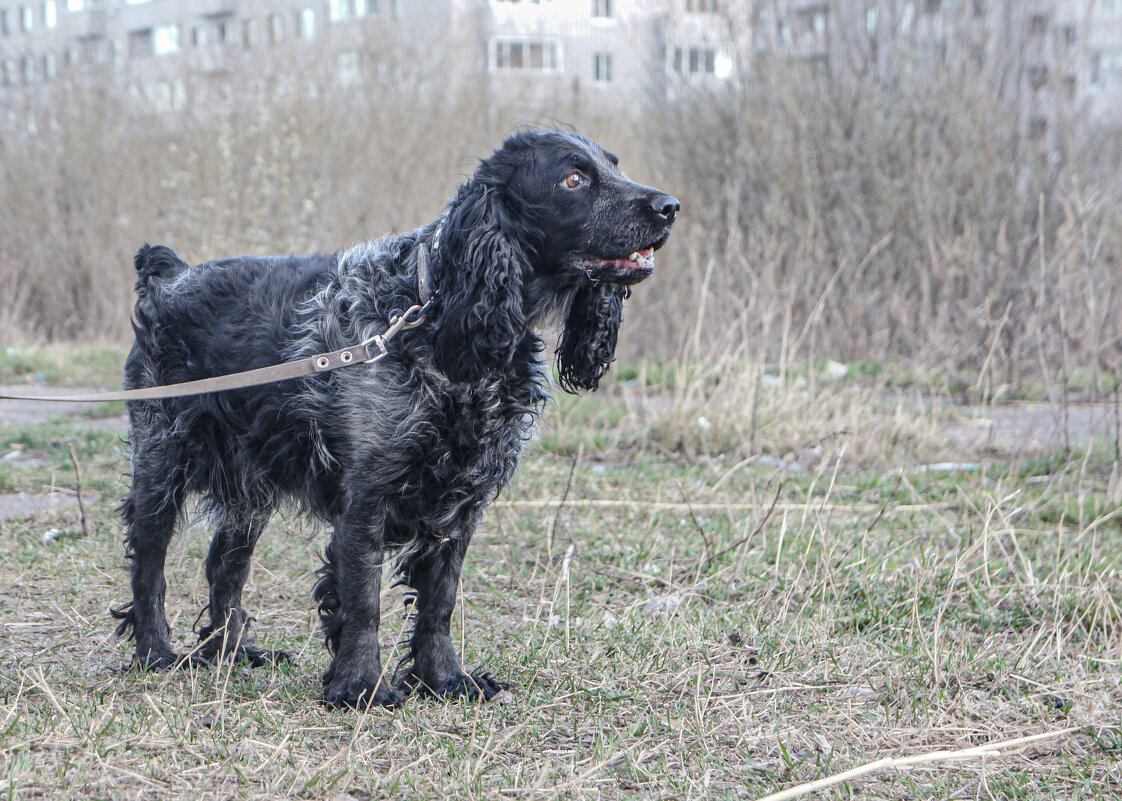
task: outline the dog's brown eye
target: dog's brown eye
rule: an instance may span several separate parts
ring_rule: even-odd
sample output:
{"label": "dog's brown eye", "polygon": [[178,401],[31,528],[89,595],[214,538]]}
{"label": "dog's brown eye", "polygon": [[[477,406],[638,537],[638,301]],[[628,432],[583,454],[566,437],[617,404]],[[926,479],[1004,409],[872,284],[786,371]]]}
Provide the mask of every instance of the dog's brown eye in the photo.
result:
{"label": "dog's brown eye", "polygon": [[585,178],[580,172],[574,171],[567,176],[562,182],[564,186],[570,189],[576,189],[585,183]]}

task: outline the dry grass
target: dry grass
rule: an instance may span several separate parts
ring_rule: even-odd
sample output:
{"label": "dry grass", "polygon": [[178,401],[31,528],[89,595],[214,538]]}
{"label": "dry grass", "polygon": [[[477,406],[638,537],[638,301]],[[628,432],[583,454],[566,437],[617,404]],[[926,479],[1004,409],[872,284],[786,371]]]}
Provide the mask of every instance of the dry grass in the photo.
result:
{"label": "dry grass", "polygon": [[[646,385],[619,380],[606,393],[556,407],[512,491],[494,506],[472,549],[455,626],[466,663],[493,670],[516,687],[507,704],[447,706],[414,698],[401,712],[337,713],[320,707],[318,674],[327,666],[308,595],[323,539],[296,520],[280,521],[263,541],[246,597],[264,642],[297,653],[296,666],[256,671],[236,666],[182,674],[118,675],[129,650],[113,638],[105,609],[127,592],[117,523],[108,500],[90,510],[93,534],[81,537],[76,511],[0,524],[3,642],[0,646],[0,751],[13,798],[379,798],[754,798],[880,759],[967,748],[1034,734],[1059,733],[1019,749],[967,761],[923,762],[877,772],[820,793],[817,797],[936,798],[1114,798],[1120,784],[1122,677],[1122,470],[1106,443],[1066,459],[958,449],[953,456],[983,460],[977,472],[916,472],[915,464],[952,455],[939,412],[899,401],[880,403],[884,385],[847,381],[760,386],[755,414],[732,403],[763,371],[724,366],[716,373],[646,372]],[[45,431],[3,429],[0,440],[27,442],[46,456],[42,466],[7,473],[23,489],[65,482],[71,440],[89,485],[112,495],[124,463],[114,435],[89,435],[60,422]],[[183,645],[205,597],[206,526],[194,525],[176,540],[169,561],[171,626]],[[797,474],[745,457],[732,443],[753,429],[760,447],[806,451],[796,445],[819,442],[823,450]],[[405,626],[388,591],[383,646],[396,649]],[[715,425],[702,436],[692,418],[704,398]]]}
{"label": "dry grass", "polygon": [[[164,241],[196,261],[233,254],[327,249],[430,222],[459,182],[514,126],[569,122],[618,151],[633,178],[670,190],[684,201],[682,217],[655,278],[634,293],[622,355],[628,358],[716,359],[739,349],[748,362],[782,364],[827,359],[918,363],[961,378],[977,399],[1049,386],[1057,397],[1073,387],[1107,396],[1122,369],[1122,230],[1118,176],[1110,141],[1091,138],[1074,125],[1057,133],[1062,149],[1024,138],[1014,110],[995,105],[995,88],[966,68],[884,83],[802,75],[787,66],[760,64],[744,88],[646,111],[640,136],[626,117],[602,117],[581,106],[494,108],[474,85],[447,92],[447,70],[437,63],[393,83],[373,79],[358,87],[337,87],[324,67],[291,57],[279,69],[257,60],[238,98],[166,116],[135,114],[112,85],[60,84],[13,110],[19,125],[0,138],[0,279],[11,289],[0,301],[0,337],[9,341],[128,337],[132,253],[142,241]],[[367,57],[371,76],[386,57],[421,65],[422,59],[373,47]]]}
{"label": "dry grass", "polygon": [[[92,533],[82,537],[76,511],[0,523],[0,755],[9,798],[755,798],[887,757],[909,757],[1046,733],[1057,736],[974,761],[923,762],[875,773],[819,793],[830,798],[1121,798],[1122,776],[1122,472],[1117,411],[1110,436],[1050,453],[951,436],[963,396],[983,403],[1024,395],[1050,400],[1059,420],[1077,397],[1119,401],[1122,232],[1109,150],[1071,136],[1063,153],[1042,153],[1000,115],[980,82],[926,73],[924,85],[845,85],[762,69],[746,91],[647,116],[642,138],[623,119],[597,119],[579,108],[547,110],[611,145],[633,177],[679,194],[685,211],[654,279],[635,291],[615,378],[597,397],[559,400],[513,490],[496,504],[471,551],[456,628],[467,665],[482,664],[516,686],[508,704],[446,706],[416,699],[398,713],[336,714],[317,704],[325,658],[308,597],[323,540],[296,520],[278,522],[263,542],[246,597],[264,642],[298,654],[295,667],[120,676],[129,650],[113,638],[106,608],[125,599],[125,576],[113,503],[127,462],[118,434],[72,420],[0,430],[0,445],[19,444],[34,460],[0,463],[0,489],[38,492],[72,483],[71,444],[87,488],[105,499],[88,509]],[[166,241],[194,261],[242,252],[324,249],[432,220],[460,177],[514,124],[537,117],[488,110],[470,93],[417,116],[414,96],[433,82],[291,94],[284,107],[265,102],[278,75],[267,71],[239,103],[173,118],[130,116],[110,87],[72,87],[15,111],[21,131],[0,136],[0,335],[7,344],[50,339],[120,340],[127,335],[131,254],[140,241]],[[77,361],[61,348],[0,353],[0,380],[105,383],[120,352],[84,349]],[[169,559],[171,626],[184,646],[204,596],[205,527],[195,525],[177,539]],[[406,625],[390,611],[382,641],[394,649]],[[914,469],[933,462],[976,463],[948,471]],[[827,358],[848,362],[846,378],[831,378]]]}

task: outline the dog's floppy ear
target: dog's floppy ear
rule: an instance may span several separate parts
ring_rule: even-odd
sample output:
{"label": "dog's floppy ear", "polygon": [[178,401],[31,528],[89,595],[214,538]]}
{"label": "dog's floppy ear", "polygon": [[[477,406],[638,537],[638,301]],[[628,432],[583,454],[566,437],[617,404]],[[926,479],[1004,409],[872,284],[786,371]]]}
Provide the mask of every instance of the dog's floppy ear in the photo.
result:
{"label": "dog's floppy ear", "polygon": [[527,325],[523,308],[523,278],[529,268],[522,247],[510,234],[512,228],[494,188],[475,180],[465,187],[455,201],[444,227],[440,286],[441,306],[434,338],[434,355],[438,368],[454,381],[480,380],[488,369],[502,369],[511,363],[517,346],[526,333]]}
{"label": "dog's floppy ear", "polygon": [[570,308],[556,353],[560,385],[567,392],[574,394],[582,390],[595,390],[614,359],[618,330],[622,320],[623,303],[630,295],[631,287],[605,283],[585,283],[578,289]]}

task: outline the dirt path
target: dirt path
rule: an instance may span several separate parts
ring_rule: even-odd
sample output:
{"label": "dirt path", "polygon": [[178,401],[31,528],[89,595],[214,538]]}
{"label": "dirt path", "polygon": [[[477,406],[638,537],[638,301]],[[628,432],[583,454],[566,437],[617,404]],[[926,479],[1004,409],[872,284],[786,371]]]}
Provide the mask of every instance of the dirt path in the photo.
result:
{"label": "dirt path", "polygon": [[1022,455],[1056,450],[1068,447],[1083,447],[1096,440],[1106,443],[1115,443],[1119,437],[1119,413],[1112,403],[1081,403],[1064,406],[1037,402],[1025,402],[991,406],[959,409],[969,420],[965,423],[950,426],[946,433],[952,441],[967,447],[986,447],[1014,455]]}
{"label": "dirt path", "polygon": [[[127,431],[127,419],[124,414],[107,417],[89,418],[79,416],[100,404],[92,403],[53,403],[32,401],[0,400],[0,425],[14,427],[41,425],[62,419],[75,427],[119,432],[123,437]],[[43,493],[0,493],[0,520],[41,514],[77,505],[77,498],[74,492],[68,490]],[[39,462],[35,456],[17,450],[6,453],[0,451],[0,462],[18,467],[33,467]],[[0,385],[0,392],[34,392],[25,385]],[[85,503],[96,502],[98,496],[85,496]],[[95,391],[90,388],[73,388],[73,391]]]}
{"label": "dirt path", "polygon": [[[948,424],[945,430],[948,440],[972,454],[984,449],[1017,457],[1058,450],[1067,447],[1083,447],[1096,440],[1112,446],[1119,438],[1120,421],[1118,409],[1111,403],[1081,403],[1062,406],[1038,402],[1026,402],[981,407],[954,407],[961,416],[958,421]],[[0,400],[0,425],[11,426],[40,425],[61,419],[73,426],[119,432],[123,438],[127,432],[127,419],[124,414],[100,418],[80,417],[85,411],[98,405],[91,403],[54,403]],[[68,492],[0,494],[0,520],[38,514],[77,505],[75,494]],[[8,454],[0,453],[0,461],[18,467],[35,465],[35,455],[14,451]],[[26,386],[0,386],[0,390],[27,391]]]}
{"label": "dirt path", "polygon": [[[87,411],[100,405],[95,403],[66,403],[14,400],[0,400],[0,425],[13,426],[40,425],[57,419],[77,417]],[[69,421],[73,425],[107,430],[126,429],[127,425],[126,416],[122,415],[103,418],[81,418]],[[37,391],[34,386],[22,385],[0,385],[0,392],[30,393]],[[66,391],[81,392],[99,391],[98,388],[68,387]]]}

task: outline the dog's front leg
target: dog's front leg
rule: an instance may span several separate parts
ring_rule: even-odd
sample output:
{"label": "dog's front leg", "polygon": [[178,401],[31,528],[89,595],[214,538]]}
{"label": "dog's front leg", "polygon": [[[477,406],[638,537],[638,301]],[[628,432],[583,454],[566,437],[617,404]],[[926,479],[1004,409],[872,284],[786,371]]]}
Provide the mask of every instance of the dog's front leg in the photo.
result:
{"label": "dog's front leg", "polygon": [[491,700],[505,687],[488,673],[468,674],[462,669],[451,638],[451,619],[455,608],[458,588],[464,557],[470,538],[470,531],[457,537],[451,538],[412,557],[402,569],[402,581],[416,590],[414,626],[410,655],[411,663],[408,670],[399,681],[399,686],[406,691],[418,690],[441,698],[459,698]]}
{"label": "dog's front leg", "polygon": [[383,674],[378,641],[381,579],[384,550],[384,527],[382,517],[366,503],[356,503],[340,518],[326,553],[326,562],[315,590],[328,644],[335,652],[334,659],[323,677],[326,703],[336,708],[380,705],[391,708],[399,706],[405,698],[393,689]]}

